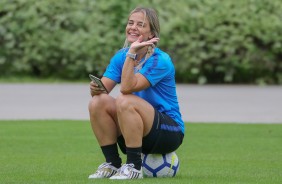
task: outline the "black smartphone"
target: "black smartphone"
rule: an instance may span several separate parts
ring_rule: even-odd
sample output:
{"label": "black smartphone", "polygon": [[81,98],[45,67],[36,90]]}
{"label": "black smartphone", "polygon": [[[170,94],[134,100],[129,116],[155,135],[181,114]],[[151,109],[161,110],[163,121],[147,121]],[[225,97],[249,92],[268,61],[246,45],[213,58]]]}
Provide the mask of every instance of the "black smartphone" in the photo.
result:
{"label": "black smartphone", "polygon": [[108,92],[106,88],[102,82],[100,78],[97,77],[92,75],[93,74],[89,74],[90,79],[96,83],[98,85],[101,90],[102,88],[102,91],[106,92],[108,95]]}

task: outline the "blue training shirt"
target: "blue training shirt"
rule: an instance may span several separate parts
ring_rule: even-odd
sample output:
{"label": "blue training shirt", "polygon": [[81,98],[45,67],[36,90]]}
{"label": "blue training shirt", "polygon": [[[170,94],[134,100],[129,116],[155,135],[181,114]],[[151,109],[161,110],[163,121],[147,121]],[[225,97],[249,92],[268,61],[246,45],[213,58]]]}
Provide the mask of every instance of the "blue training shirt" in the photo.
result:
{"label": "blue training shirt", "polygon": [[[152,56],[144,63],[142,67],[138,72],[141,74],[150,82],[151,86],[144,90],[137,92],[132,93],[152,104],[151,105],[159,111],[166,114],[176,121],[179,125],[184,135],[184,123],[181,117],[176,91],[175,74],[175,69],[172,61],[169,55],[158,48],[155,48]],[[113,80],[117,83],[120,83],[121,81],[122,68],[126,58],[126,54],[129,48],[125,48],[118,51],[112,58],[103,76]]]}

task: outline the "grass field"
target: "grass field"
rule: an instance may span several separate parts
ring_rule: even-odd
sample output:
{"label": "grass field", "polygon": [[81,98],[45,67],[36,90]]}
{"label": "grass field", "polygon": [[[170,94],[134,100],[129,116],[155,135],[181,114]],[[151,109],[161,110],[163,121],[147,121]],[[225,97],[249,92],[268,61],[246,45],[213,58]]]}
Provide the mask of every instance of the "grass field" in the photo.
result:
{"label": "grass field", "polygon": [[186,134],[183,145],[176,152],[180,160],[180,170],[178,174],[175,178],[134,180],[128,181],[112,181],[107,179],[97,180],[89,180],[88,175],[95,171],[98,165],[104,160],[91,130],[90,125],[87,121],[33,121],[0,121],[0,183],[34,183],[38,184],[43,183],[67,183],[96,183],[100,184],[109,183],[129,183],[179,184],[177,183],[194,184],[212,183],[216,184],[239,183],[267,184],[282,183],[282,124],[201,124],[203,123],[186,124]]}

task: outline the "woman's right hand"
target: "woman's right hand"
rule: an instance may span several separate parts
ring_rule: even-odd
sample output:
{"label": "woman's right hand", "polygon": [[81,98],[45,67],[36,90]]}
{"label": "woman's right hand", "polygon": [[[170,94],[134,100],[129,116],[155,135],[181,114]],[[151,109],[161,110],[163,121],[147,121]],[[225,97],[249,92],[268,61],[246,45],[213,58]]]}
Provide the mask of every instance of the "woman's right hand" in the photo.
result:
{"label": "woman's right hand", "polygon": [[99,88],[98,84],[94,83],[96,82],[91,81],[90,84],[90,93],[93,98],[94,95],[98,95],[104,93],[106,92],[102,89],[100,88]]}

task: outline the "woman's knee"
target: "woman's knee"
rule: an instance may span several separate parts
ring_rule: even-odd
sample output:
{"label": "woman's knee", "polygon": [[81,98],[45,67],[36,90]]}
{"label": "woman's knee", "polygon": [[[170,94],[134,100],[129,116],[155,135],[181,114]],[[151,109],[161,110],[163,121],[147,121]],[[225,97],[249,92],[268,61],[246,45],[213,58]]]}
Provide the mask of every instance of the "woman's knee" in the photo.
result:
{"label": "woman's knee", "polygon": [[118,96],[116,100],[116,106],[118,111],[120,112],[124,112],[124,111],[133,107],[133,98],[132,100],[131,95],[124,95],[122,94]]}
{"label": "woman's knee", "polygon": [[104,110],[109,103],[111,103],[109,99],[108,95],[102,95],[104,94],[100,95],[99,95],[92,97],[90,101],[89,102],[88,108],[90,112],[96,112],[100,110]]}

